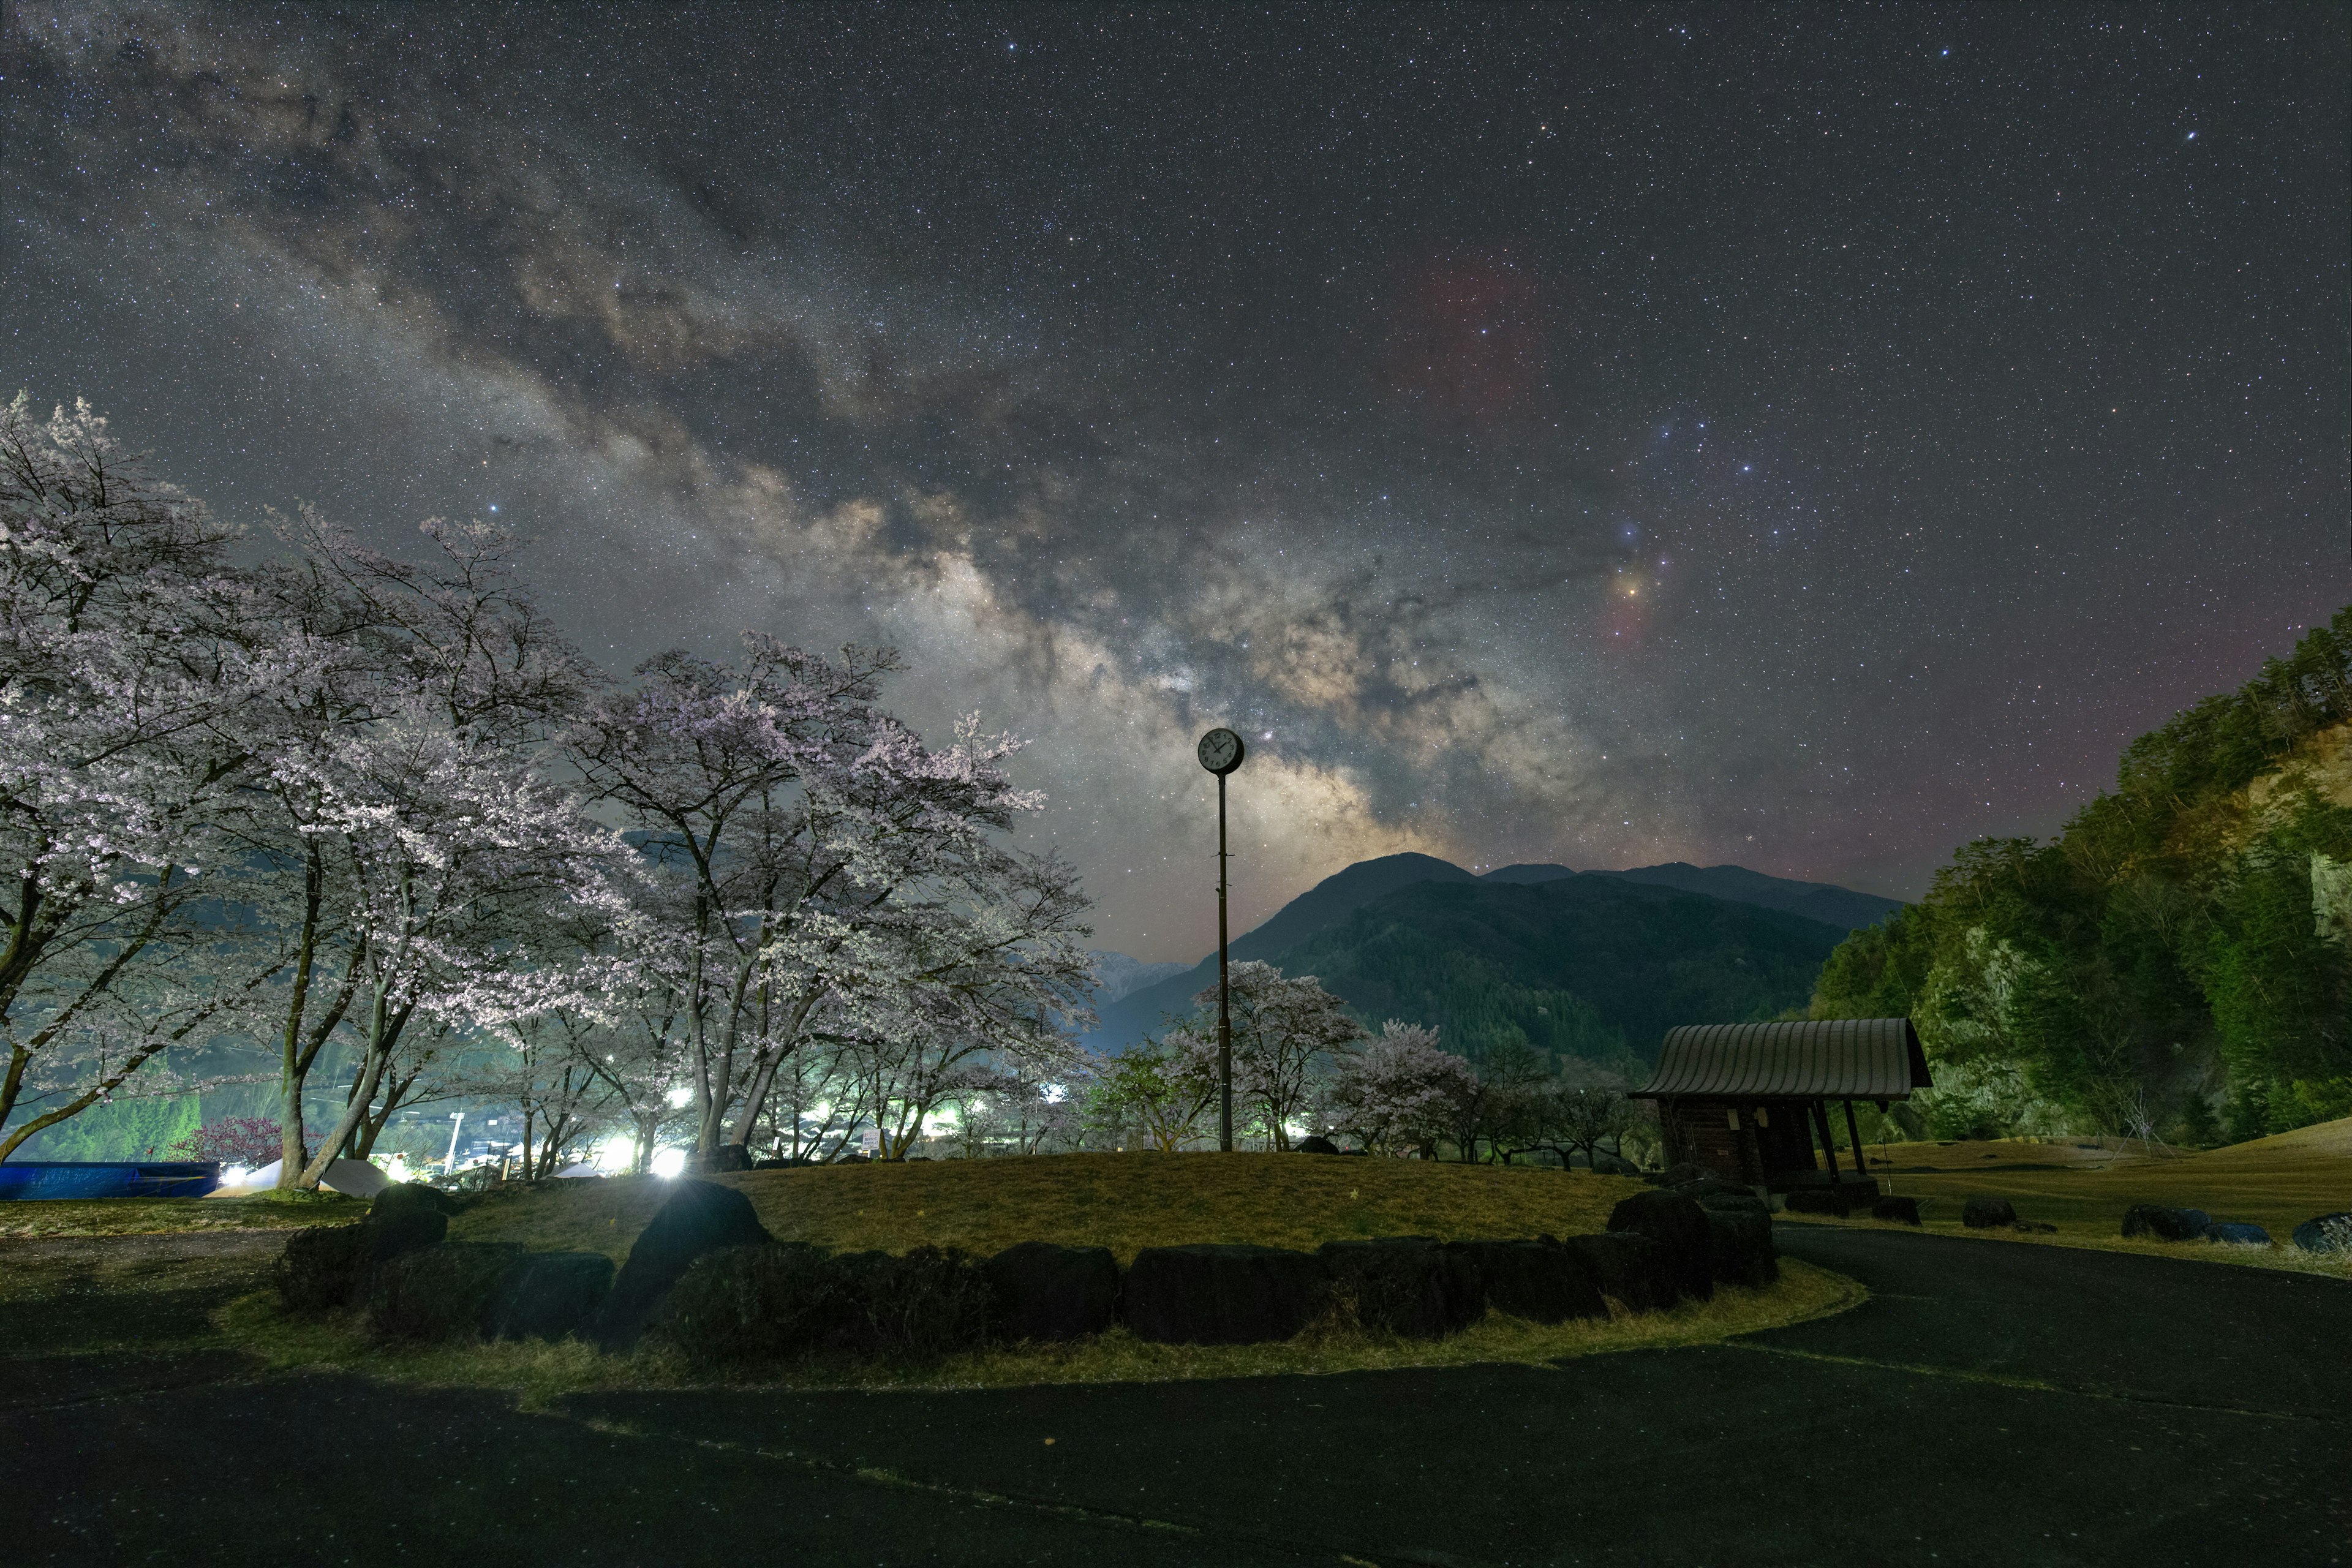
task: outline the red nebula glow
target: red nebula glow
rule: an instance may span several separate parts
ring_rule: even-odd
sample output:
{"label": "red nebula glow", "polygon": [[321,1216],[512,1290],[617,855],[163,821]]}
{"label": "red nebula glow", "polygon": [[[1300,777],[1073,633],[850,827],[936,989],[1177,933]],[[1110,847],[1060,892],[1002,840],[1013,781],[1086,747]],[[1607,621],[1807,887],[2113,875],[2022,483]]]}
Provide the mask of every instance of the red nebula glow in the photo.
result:
{"label": "red nebula glow", "polygon": [[1477,251],[1422,258],[1402,268],[1391,298],[1381,365],[1382,379],[1432,417],[1444,422],[1489,422],[1529,405],[1543,384],[1548,363],[1549,311],[1538,279],[1504,251]]}

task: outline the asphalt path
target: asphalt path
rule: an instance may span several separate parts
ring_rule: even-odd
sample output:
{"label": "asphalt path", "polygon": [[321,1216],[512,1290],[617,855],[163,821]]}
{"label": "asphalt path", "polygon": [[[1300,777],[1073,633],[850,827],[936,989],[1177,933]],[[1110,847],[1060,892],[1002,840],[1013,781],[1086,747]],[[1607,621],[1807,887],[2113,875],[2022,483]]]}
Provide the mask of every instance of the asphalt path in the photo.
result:
{"label": "asphalt path", "polygon": [[342,1376],[260,1377],[233,1355],[24,1354],[0,1362],[0,1559],[12,1564],[454,1563],[706,1563],[2074,1564],[2344,1563],[2352,1552],[2352,1284],[2152,1257],[1786,1224],[1782,1251],[1856,1277],[1874,1295],[1853,1312],[1719,1346],[1587,1357],[1549,1368],[1505,1367],[962,1393],[595,1394],[523,1415],[504,1396],[388,1387]]}

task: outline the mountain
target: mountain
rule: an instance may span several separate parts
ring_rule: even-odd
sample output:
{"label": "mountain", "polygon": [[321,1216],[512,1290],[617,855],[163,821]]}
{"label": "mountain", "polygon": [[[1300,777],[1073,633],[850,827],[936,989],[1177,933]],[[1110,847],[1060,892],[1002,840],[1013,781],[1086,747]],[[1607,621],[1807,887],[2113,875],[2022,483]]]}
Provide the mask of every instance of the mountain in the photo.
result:
{"label": "mountain", "polygon": [[[1263,959],[1289,973],[1314,973],[1370,1020],[1392,1016],[1439,1026],[1465,1052],[1517,1035],[1545,1049],[1602,1058],[1654,1052],[1657,1034],[1673,1022],[1735,1021],[1803,1003],[1822,960],[1848,928],[1748,901],[1680,890],[1615,873],[1580,874],[1555,866],[1513,866],[1480,878],[1431,856],[1400,855],[1360,863],[1331,877],[1232,944],[1234,960]],[[1163,1015],[1190,1012],[1192,996],[1215,982],[1215,956],[1102,1006],[1095,1046],[1114,1050],[1160,1028]],[[1768,891],[1817,888],[1743,872]]]}
{"label": "mountain", "polygon": [[[1232,959],[1276,961],[1278,955],[1378,898],[1403,887],[1427,881],[1463,882],[1474,880],[1470,872],[1436,858],[1410,852],[1359,862],[1328,878],[1287,904],[1264,923],[1231,942]],[[1108,1005],[1097,1003],[1101,1022],[1089,1042],[1098,1048],[1119,1049],[1148,1033],[1157,1033],[1164,1014],[1191,1012],[1191,997],[1216,979],[1216,954],[1213,952],[1199,963],[1128,993]]]}
{"label": "mountain", "polygon": [[1609,877],[1786,911],[1849,931],[1871,927],[1904,907],[1903,901],[1832,885],[1774,878],[1730,864],[1704,868],[1675,862],[1620,871],[1591,871],[1587,876]]}
{"label": "mountain", "polygon": [[1521,884],[1538,884],[1577,875],[1571,868],[1555,864],[1540,863],[1521,863],[1504,867],[1482,874],[1478,879],[1483,881]]}
{"label": "mountain", "polygon": [[[1292,900],[1270,919],[1231,944],[1234,959],[1269,959],[1346,918],[1364,905],[1394,890],[1423,882],[1461,883],[1475,880],[1471,873],[1444,860],[1416,853],[1402,853],[1354,864]],[[1204,961],[1213,979],[1214,954]]]}
{"label": "mountain", "polygon": [[1476,1060],[1507,1042],[1594,1060],[1653,1059],[1663,1033],[1674,1025],[1767,1018],[1805,1001],[1824,960],[1844,934],[1841,929],[1782,911],[1612,878],[1580,876],[1536,883],[1420,884],[1376,900],[1283,955],[1285,972],[1315,973],[1369,1023],[1391,1016],[1437,1027],[1445,1045]]}
{"label": "mountain", "polygon": [[1097,1008],[1108,1005],[1142,987],[1171,975],[1187,972],[1187,966],[1174,962],[1148,963],[1121,952],[1091,950],[1087,955],[1094,961],[1098,983],[1094,1000]]}

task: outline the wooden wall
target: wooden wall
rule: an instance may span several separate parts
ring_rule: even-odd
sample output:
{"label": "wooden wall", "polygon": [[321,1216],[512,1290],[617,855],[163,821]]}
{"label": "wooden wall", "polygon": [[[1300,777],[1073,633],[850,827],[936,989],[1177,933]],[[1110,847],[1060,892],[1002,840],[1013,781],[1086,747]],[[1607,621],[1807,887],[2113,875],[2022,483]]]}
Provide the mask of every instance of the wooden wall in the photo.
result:
{"label": "wooden wall", "polygon": [[1721,1173],[1730,1179],[1753,1184],[1765,1182],[1779,1173],[1818,1170],[1814,1140],[1805,1124],[1810,1106],[1801,1100],[1740,1101],[1696,1097],[1661,1100],[1660,1111],[1669,1163],[1689,1162]]}

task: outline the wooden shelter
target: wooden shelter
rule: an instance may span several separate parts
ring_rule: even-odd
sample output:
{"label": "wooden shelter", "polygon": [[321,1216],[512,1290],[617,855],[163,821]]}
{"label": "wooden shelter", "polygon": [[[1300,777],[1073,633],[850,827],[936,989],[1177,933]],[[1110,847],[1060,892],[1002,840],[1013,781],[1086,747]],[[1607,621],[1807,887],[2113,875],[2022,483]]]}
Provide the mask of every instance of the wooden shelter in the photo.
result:
{"label": "wooden shelter", "polygon": [[1731,1179],[1782,1192],[1797,1186],[1873,1181],[1862,1170],[1842,1173],[1828,1110],[1830,1100],[1843,1102],[1850,1152],[1862,1148],[1852,1108],[1857,1099],[1885,1107],[1932,1084],[1919,1037],[1907,1018],[1681,1026],[1667,1032],[1654,1077],[1633,1096],[1657,1100],[1668,1160],[1708,1167]]}

